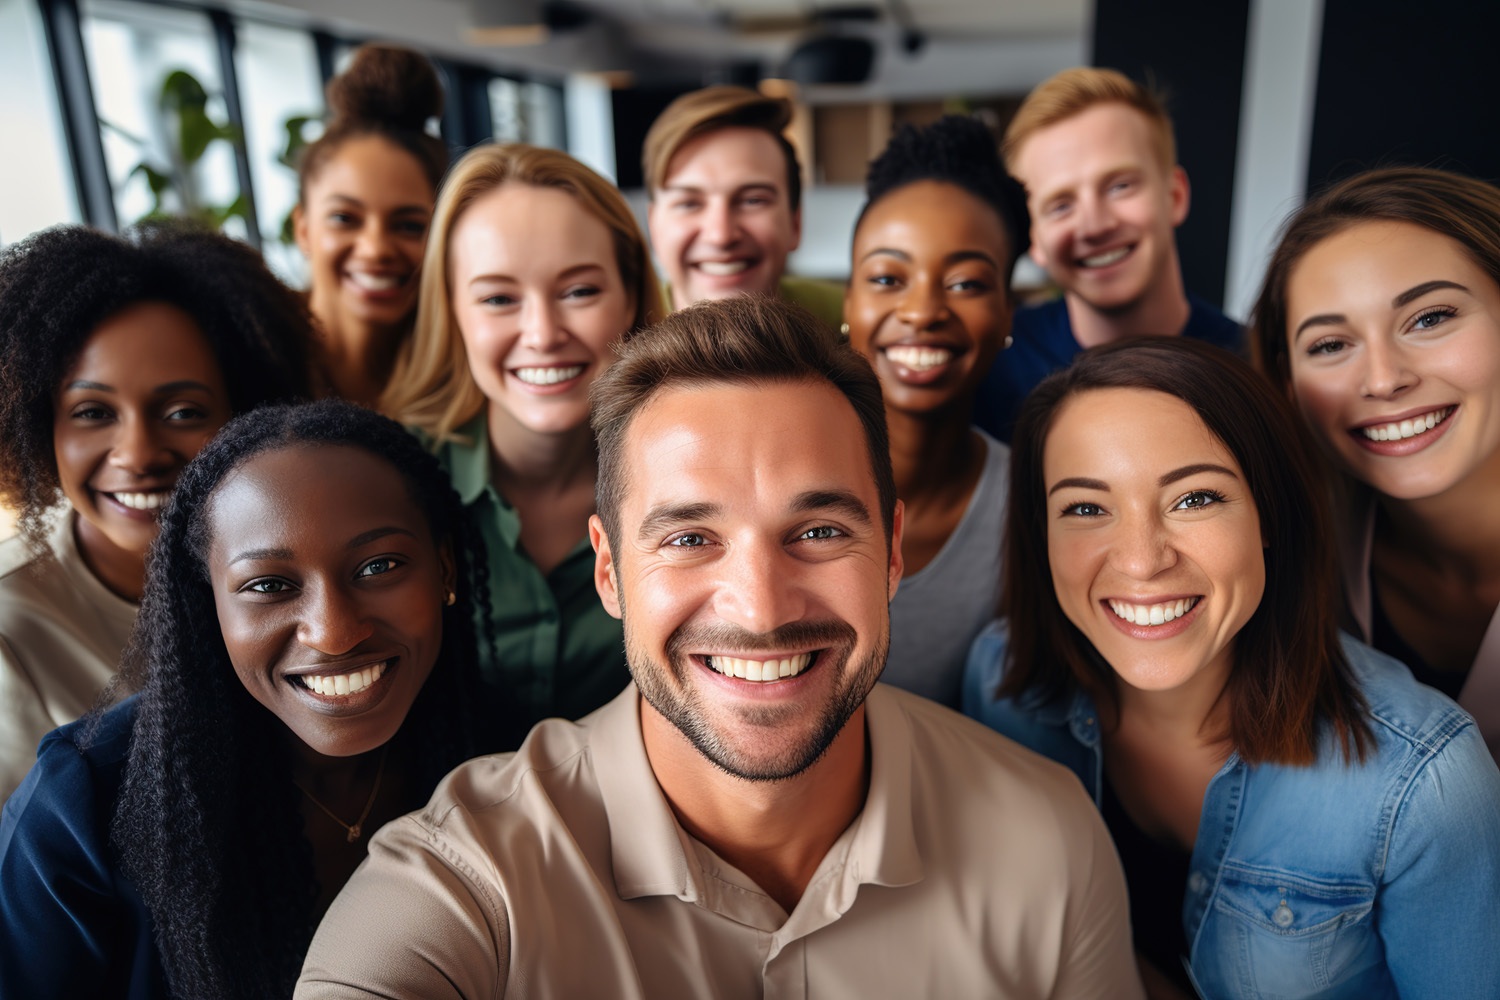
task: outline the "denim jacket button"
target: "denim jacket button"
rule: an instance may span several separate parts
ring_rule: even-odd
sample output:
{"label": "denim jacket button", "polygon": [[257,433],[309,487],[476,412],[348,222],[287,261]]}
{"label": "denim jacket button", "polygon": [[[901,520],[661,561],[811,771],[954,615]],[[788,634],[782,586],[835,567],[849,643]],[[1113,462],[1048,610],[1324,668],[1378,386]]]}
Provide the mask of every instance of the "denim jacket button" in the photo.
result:
{"label": "denim jacket button", "polygon": [[1207,883],[1205,876],[1200,871],[1193,871],[1189,876],[1187,883],[1189,891],[1196,894],[1203,892]]}
{"label": "denim jacket button", "polygon": [[1293,923],[1294,917],[1293,913],[1284,901],[1275,909],[1272,915],[1273,922],[1279,927],[1284,929],[1288,927]]}

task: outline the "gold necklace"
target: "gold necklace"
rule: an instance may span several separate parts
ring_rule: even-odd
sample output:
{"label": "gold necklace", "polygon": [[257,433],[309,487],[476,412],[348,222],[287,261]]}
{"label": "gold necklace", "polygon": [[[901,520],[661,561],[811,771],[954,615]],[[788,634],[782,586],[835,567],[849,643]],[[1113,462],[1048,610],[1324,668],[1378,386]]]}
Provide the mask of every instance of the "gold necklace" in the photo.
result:
{"label": "gold necklace", "polygon": [[347,842],[352,843],[360,837],[362,832],[362,825],[367,818],[373,806],[380,786],[389,746],[389,740],[383,747],[372,791],[357,821],[352,825],[346,824],[325,805],[316,798],[299,782],[293,782],[311,802],[347,831]]}

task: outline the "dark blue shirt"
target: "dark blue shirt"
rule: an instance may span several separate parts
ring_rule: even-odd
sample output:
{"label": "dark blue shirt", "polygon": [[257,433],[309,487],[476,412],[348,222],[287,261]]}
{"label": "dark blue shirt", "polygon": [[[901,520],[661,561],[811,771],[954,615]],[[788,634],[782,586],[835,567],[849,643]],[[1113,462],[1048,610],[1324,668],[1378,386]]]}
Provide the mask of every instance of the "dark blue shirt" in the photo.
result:
{"label": "dark blue shirt", "polygon": [[[1047,375],[1067,367],[1083,348],[1074,337],[1064,297],[1044,304],[1018,310],[1014,316],[1010,346],[1000,353],[977,393],[973,423],[997,438],[1010,444],[1015,419],[1022,402]],[[1237,354],[1243,354],[1244,335],[1240,325],[1201,299],[1189,294],[1190,316],[1180,335],[1223,347]]]}
{"label": "dark blue shirt", "polygon": [[109,846],[109,829],[123,779],[136,712],[135,698],[106,713],[88,746],[81,746],[86,719],[57,729],[42,740],[36,764],[0,813],[0,998],[124,997],[130,1000],[153,1000],[170,996],[148,911],[136,887],[119,871]]}

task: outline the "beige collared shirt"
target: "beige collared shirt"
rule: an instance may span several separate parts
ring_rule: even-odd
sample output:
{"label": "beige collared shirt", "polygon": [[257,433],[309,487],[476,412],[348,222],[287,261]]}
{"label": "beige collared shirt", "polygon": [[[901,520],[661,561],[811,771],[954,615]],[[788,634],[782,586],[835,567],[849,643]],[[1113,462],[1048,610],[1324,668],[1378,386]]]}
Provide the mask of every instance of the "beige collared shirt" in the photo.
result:
{"label": "beige collared shirt", "polygon": [[386,825],[371,842],[369,857],[340,894],[315,936],[295,996],[301,1000],[330,997],[720,998],[1134,998],[1142,995],[1133,958],[1123,875],[1100,816],[1072,773],[937,704],[879,684],[867,700],[867,730],[872,759],[866,807],[829,850],[790,916],[751,880],[681,828],[655,780],[642,741],[635,687],[578,723],[544,720],[516,753],[471,760],[444,779],[426,809]]}
{"label": "beige collared shirt", "polygon": [[0,541],[0,803],[11,795],[34,763],[39,742],[51,730],[75,720],[91,709],[118,669],[139,606],[114,594],[86,567],[73,535],[74,514],[70,509],[57,515],[48,540],[52,558],[38,558],[19,536]]}

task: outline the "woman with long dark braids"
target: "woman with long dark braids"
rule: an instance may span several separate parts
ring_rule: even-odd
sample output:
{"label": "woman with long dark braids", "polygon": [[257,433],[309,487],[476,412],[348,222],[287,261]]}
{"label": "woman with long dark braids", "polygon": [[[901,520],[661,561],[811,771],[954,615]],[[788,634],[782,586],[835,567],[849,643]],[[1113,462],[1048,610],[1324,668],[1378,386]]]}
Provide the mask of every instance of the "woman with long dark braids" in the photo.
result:
{"label": "woman with long dark braids", "polygon": [[436,460],[397,424],[352,404],[330,401],[257,410],[232,421],[181,475],[151,555],[148,584],[122,683],[140,686],[139,696],[50,734],[34,769],[0,816],[0,996],[265,997],[289,995],[316,922],[365,853],[367,838],[380,824],[422,805],[443,773],[479,750],[510,749],[517,734],[495,719],[475,727],[478,643],[471,621],[488,600],[484,547]]}

